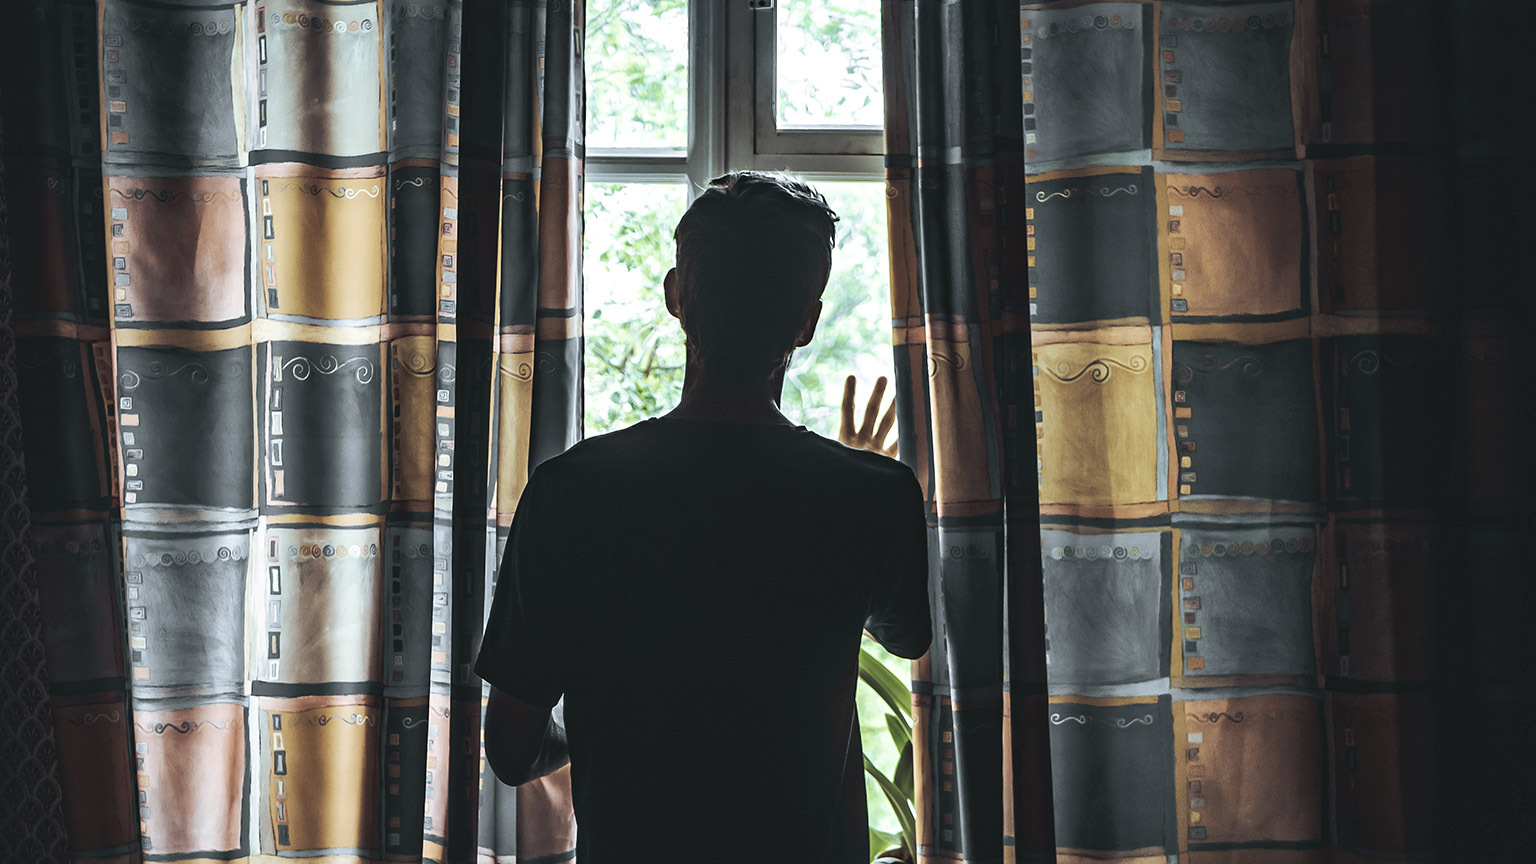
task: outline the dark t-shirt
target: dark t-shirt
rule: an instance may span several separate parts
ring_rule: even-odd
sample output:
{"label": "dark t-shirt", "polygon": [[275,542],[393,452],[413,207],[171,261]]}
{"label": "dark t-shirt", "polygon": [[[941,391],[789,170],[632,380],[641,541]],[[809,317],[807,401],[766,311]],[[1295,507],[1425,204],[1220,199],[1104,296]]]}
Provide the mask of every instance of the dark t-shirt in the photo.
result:
{"label": "dark t-shirt", "polygon": [[577,860],[585,864],[645,861],[782,861],[860,864],[868,861],[867,817],[860,738],[854,702],[862,627],[898,656],[917,658],[930,646],[926,507],[912,470],[889,457],[845,446],[796,426],[657,418],[587,440],[538,466],[523,494],[511,529],[476,670],[491,685],[531,703],[553,706],[564,694],[578,840]]}

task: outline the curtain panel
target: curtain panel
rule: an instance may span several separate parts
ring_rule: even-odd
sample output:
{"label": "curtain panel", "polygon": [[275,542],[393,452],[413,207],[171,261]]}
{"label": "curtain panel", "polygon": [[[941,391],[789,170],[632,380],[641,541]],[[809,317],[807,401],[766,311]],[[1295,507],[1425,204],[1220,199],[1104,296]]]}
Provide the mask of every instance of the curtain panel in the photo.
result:
{"label": "curtain panel", "polygon": [[[1522,155],[1528,119],[1492,93],[1524,92],[1532,78],[1517,39],[1489,32],[1508,10],[1498,3],[1430,4],[1401,0],[977,3],[889,0],[883,4],[894,343],[903,460],[914,468],[931,502],[935,647],[914,669],[918,842],[922,861],[1302,862],[1430,859],[1488,861],[1529,793],[1529,746],[1511,724],[1529,708],[1529,648],[1513,636],[1532,609],[1514,553],[1528,527],[1530,459],[1516,437],[1531,417],[1510,361],[1530,319],[1528,263],[1515,263],[1532,227]],[[1447,729],[1466,729],[1477,705],[1478,744],[1443,745]],[[1480,642],[1458,635],[1487,615]]]}
{"label": "curtain panel", "polygon": [[[18,414],[15,335],[12,314],[4,159],[0,156],[0,655],[5,658],[0,667],[0,772],[0,859],[53,864],[67,859],[51,707],[49,702],[37,589],[35,559],[27,499],[23,437]],[[3,148],[4,130],[0,127],[0,152]]]}
{"label": "curtain panel", "polygon": [[[35,585],[42,652],[50,711],[69,856],[104,860],[470,860],[570,856],[575,844],[565,773],[512,791],[482,769],[479,738],[483,684],[470,672],[502,544],[530,469],[580,437],[580,226],[583,5],[565,2],[248,0],[236,3],[55,0],[7,4],[4,14],[3,108],[15,365],[35,576],[7,567],[7,599]],[[26,525],[6,519],[8,557]],[[50,807],[40,768],[36,808]]]}
{"label": "curtain panel", "polygon": [[899,457],[913,469],[930,503],[930,592],[935,638],[928,655],[913,663],[916,848],[921,861],[997,862],[1013,856],[1020,840],[1048,843],[1051,794],[1044,722],[1045,691],[1037,492],[1032,462],[1028,386],[1030,339],[1025,299],[1029,248],[1019,222],[1026,190],[1017,48],[1012,46],[1019,10],[1009,3],[946,3],[887,0],[882,4],[887,195],[890,238],[895,397],[901,435]]}

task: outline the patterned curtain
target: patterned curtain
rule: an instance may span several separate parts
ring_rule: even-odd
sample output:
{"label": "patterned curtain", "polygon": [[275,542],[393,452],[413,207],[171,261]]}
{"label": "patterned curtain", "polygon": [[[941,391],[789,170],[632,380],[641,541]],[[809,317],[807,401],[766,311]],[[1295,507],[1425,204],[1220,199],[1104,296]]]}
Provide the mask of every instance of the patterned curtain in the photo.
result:
{"label": "patterned curtain", "polygon": [[[920,859],[989,862],[1014,855],[1015,837],[1038,840],[1050,815],[1049,771],[1044,744],[1044,679],[1036,488],[1028,464],[1027,390],[1030,342],[1025,307],[1027,241],[1017,221],[1026,189],[1016,51],[1009,51],[1018,8],[1002,3],[963,4],[885,0],[882,11],[895,386],[901,460],[913,468],[930,501],[930,549],[935,641],[928,655],[913,664],[915,804]],[[1041,779],[1044,786],[1015,799],[1015,782]]]}
{"label": "patterned curtain", "polygon": [[[0,54],[16,353],[0,380],[16,379],[43,650],[49,704],[26,709],[41,718],[50,707],[70,856],[118,861],[336,856],[327,860],[467,861],[486,856],[569,857],[575,845],[566,775],[511,791],[481,769],[481,683],[470,672],[501,544],[530,469],[580,437],[580,226],[583,6],[564,2],[247,0],[235,3],[28,0],[2,11]],[[6,646],[24,638],[9,617],[27,601],[8,561],[25,562],[6,511]],[[45,809],[46,768],[22,761]],[[42,754],[48,735],[26,743]]]}
{"label": "patterned curtain", "polygon": [[[1510,397],[1514,300],[1530,271],[1498,263],[1530,244],[1493,207],[1529,213],[1503,117],[1520,115],[1487,95],[1526,87],[1512,42],[1487,33],[1497,5],[1359,1],[971,3],[886,0],[884,45],[895,352],[903,451],[932,502],[935,647],[915,668],[919,854],[926,860],[1194,861],[1259,862],[1427,860],[1433,810],[1460,854],[1488,847],[1487,835],[1450,831],[1451,819],[1493,828],[1530,783],[1433,748],[1435,724],[1466,725],[1473,701],[1498,720],[1479,725],[1484,766],[1530,753],[1510,711],[1518,686],[1433,701],[1435,677],[1495,664],[1480,680],[1527,680],[1531,649],[1500,635],[1481,647],[1432,637],[1486,614],[1516,633],[1523,615],[1484,608],[1521,595],[1513,557],[1530,459],[1509,433],[1531,410]],[[1452,243],[1468,251],[1452,269],[1443,251]]]}
{"label": "patterned curtain", "polygon": [[6,658],[0,668],[0,798],[0,860],[61,864],[67,859],[51,708],[47,696],[47,671],[45,667],[29,509],[26,498],[26,473],[22,431],[18,416],[14,326],[11,314],[12,305],[4,163],[0,158],[0,656]]}

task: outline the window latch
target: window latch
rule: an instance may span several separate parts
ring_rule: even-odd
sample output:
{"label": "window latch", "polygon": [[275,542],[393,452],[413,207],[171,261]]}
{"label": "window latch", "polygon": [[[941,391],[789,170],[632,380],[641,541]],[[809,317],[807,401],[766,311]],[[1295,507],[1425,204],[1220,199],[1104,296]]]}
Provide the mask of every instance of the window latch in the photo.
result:
{"label": "window latch", "polygon": [[747,0],[747,8],[755,10],[767,10],[774,8],[774,0]]}

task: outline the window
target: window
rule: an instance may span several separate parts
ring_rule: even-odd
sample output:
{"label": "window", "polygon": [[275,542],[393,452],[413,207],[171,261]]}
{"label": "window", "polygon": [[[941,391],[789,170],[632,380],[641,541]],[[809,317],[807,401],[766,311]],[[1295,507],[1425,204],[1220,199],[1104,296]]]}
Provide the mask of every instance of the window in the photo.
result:
{"label": "window", "polygon": [[[676,256],[671,232],[696,191],[727,170],[787,170],[815,184],[840,216],[832,269],[816,338],[792,357],[780,406],[786,416],[829,438],[837,435],[845,374],[860,378],[860,408],[877,376],[891,376],[889,271],[883,155],[879,1],[870,0],[730,0],[726,3],[679,0],[589,0],[586,41],[588,111],[584,216],[585,430],[588,437],[622,428],[671,409],[680,395],[684,370],[683,333],[662,303],[662,278]],[[857,695],[866,754],[889,776],[898,758],[886,728],[884,703],[863,685]],[[892,834],[900,828],[881,791],[869,779],[870,826]],[[866,638],[863,646],[906,681],[909,666]]]}
{"label": "window", "polygon": [[586,54],[588,105],[585,198],[586,435],[602,434],[668,410],[680,394],[684,365],[682,332],[662,304],[661,280],[675,256],[670,233],[696,191],[729,169],[788,170],[816,184],[840,216],[833,268],[815,341],[795,353],[785,381],[782,409],[787,416],[830,438],[837,434],[844,375],[857,374],[863,394],[879,375],[890,375],[889,278],[884,195],[879,0],[689,3],[684,0],[592,0],[588,7]]}

